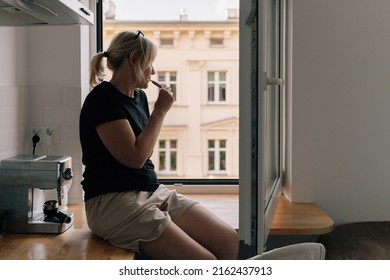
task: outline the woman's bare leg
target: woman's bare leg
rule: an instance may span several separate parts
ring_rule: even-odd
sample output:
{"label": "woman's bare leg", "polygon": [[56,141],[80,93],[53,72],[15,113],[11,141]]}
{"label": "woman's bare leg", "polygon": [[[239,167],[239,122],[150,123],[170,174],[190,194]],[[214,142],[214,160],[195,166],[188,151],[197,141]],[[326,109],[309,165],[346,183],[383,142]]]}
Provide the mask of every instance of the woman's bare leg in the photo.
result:
{"label": "woman's bare leg", "polygon": [[217,259],[238,259],[239,243],[238,235],[235,229],[223,221],[218,217],[200,204],[197,204],[192,207],[182,216],[178,220],[174,221],[180,228],[205,248],[215,255]]}
{"label": "woman's bare leg", "polygon": [[156,240],[148,242],[140,242],[140,251],[147,256],[156,259],[186,259],[193,260],[197,259],[202,260],[211,260],[216,258],[213,254],[198,243],[189,236],[172,221],[168,227],[160,237]]}
{"label": "woman's bare leg", "polygon": [[191,208],[177,220],[173,221],[164,232],[157,240],[149,242],[140,242],[140,251],[151,258],[158,259],[200,259],[204,260],[213,259],[236,259],[238,255],[239,243],[237,232],[229,225],[224,222],[208,210],[198,203]]}

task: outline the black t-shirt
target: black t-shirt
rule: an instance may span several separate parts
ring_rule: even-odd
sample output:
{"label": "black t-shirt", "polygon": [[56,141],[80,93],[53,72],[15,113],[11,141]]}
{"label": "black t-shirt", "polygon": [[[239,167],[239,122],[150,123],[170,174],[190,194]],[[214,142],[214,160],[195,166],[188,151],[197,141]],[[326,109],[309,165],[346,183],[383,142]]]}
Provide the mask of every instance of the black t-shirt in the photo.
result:
{"label": "black t-shirt", "polygon": [[82,107],[80,117],[80,139],[82,150],[82,161],[85,166],[85,170],[83,174],[84,179],[81,183],[85,192],[84,200],[86,201],[91,198],[105,193],[126,191],[130,190],[149,191],[154,191],[159,185],[153,163],[149,158],[141,169],[131,168],[125,166],[118,162],[110,153],[104,145],[97,133],[96,127],[101,124],[115,120],[122,119],[128,120],[136,136],[140,134],[147,124],[150,116],[146,94],[141,90],[136,90],[134,98],[127,97],[119,91],[111,84],[107,82],[102,82],[91,91],[86,98]]}

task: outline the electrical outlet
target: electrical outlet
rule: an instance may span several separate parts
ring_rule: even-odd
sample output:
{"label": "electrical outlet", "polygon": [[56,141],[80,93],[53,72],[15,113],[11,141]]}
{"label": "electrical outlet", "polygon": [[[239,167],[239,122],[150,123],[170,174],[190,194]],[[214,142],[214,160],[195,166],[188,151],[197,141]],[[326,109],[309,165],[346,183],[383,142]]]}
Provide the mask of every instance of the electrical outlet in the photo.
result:
{"label": "electrical outlet", "polygon": [[54,136],[54,135],[56,131],[57,130],[53,127],[47,127],[46,130],[46,135],[49,136]]}
{"label": "electrical outlet", "polygon": [[45,126],[47,127],[43,128],[46,140],[47,143],[54,144],[59,144],[60,142],[60,131],[58,127],[54,126]]}
{"label": "electrical outlet", "polygon": [[31,130],[33,136],[38,135],[36,136],[40,136],[41,132],[41,129],[37,127],[33,127]]}

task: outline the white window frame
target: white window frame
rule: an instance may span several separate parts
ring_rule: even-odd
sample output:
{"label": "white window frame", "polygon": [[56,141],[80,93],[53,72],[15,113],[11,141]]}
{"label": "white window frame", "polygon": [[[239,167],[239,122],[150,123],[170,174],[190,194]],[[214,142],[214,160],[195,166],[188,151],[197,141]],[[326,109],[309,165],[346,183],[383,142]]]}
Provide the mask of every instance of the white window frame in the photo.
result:
{"label": "white window frame", "polygon": [[[160,83],[164,83],[170,86],[170,87],[174,86],[175,88],[174,92],[173,90],[173,95],[176,101],[178,101],[178,93],[177,95],[178,87],[178,71],[176,70],[160,70],[156,72],[158,81]],[[175,73],[176,77],[176,80],[172,81],[171,76],[172,73]],[[160,75],[162,75],[163,73],[164,79],[165,80],[160,80]]]}
{"label": "white window frame", "polygon": [[[158,140],[158,158],[157,171],[159,175],[173,175],[177,174],[178,170],[178,159],[179,155],[178,144],[178,139],[169,138],[169,139],[165,138],[161,138],[159,139]],[[160,155],[161,152],[165,152],[165,165],[166,169],[164,170],[160,170],[161,166]],[[176,169],[172,170],[171,161],[171,157],[173,152],[177,153],[176,154]],[[160,143],[161,141],[165,141],[165,146],[164,148],[160,148]],[[172,141],[176,141],[176,148],[171,148]]]}
{"label": "white window frame", "polygon": [[[228,143],[228,139],[208,139],[207,142],[207,166],[208,174],[211,175],[222,175],[227,174],[228,166],[228,149],[227,151]],[[223,170],[220,169],[220,158],[221,152],[225,152],[225,169]],[[209,156],[211,151],[212,152],[214,153],[214,170],[210,169],[210,165],[209,164],[210,160]],[[214,142],[214,147],[210,148],[209,144],[211,140],[212,141]],[[220,147],[221,141],[225,141],[225,147]]]}
{"label": "white window frame", "polygon": [[[208,70],[207,73],[207,104],[225,104],[227,103],[227,99],[228,85],[227,87],[228,81],[228,70]],[[225,100],[221,100],[220,95],[220,85],[224,85],[225,87]],[[214,92],[213,94],[214,100],[210,100],[209,97],[209,88],[210,84],[214,86]],[[214,80],[212,81],[209,80],[209,73],[214,73]],[[220,73],[225,73],[225,80],[223,81],[220,80]]]}

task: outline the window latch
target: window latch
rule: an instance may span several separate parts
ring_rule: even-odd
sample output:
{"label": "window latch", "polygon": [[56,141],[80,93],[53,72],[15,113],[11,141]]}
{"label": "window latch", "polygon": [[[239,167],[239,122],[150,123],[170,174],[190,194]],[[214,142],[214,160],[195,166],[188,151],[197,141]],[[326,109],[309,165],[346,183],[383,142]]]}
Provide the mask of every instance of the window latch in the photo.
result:
{"label": "window latch", "polygon": [[267,77],[267,72],[264,72],[263,75],[263,90],[267,90],[267,86],[269,85],[273,85],[282,86],[285,84],[283,79],[279,78]]}

